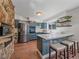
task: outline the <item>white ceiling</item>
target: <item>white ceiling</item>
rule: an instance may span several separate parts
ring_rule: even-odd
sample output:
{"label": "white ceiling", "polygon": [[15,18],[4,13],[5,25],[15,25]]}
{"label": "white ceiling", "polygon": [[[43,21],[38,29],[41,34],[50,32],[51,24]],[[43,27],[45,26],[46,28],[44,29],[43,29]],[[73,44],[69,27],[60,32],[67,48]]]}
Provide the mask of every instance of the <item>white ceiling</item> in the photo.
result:
{"label": "white ceiling", "polygon": [[[28,17],[26,16],[33,17],[37,20],[41,20],[40,21],[47,19],[49,17],[54,16],[59,13],[63,11],[64,11],[75,8],[75,7],[79,6],[79,0],[13,0],[15,6],[16,14],[26,17],[24,16]],[[39,10],[42,10],[44,13],[45,14],[41,16],[37,16],[36,17],[35,12]]]}

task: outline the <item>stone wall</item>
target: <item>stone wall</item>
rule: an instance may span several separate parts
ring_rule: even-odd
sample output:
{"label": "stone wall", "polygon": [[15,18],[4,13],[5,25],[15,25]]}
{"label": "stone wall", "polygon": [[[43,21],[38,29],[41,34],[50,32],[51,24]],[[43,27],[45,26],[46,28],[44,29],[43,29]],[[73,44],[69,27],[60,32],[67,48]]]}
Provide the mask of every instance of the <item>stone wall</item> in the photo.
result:
{"label": "stone wall", "polygon": [[[13,4],[11,0],[0,0],[0,24],[4,23],[4,24],[6,24],[10,26],[9,28],[10,29],[10,32],[13,32],[15,28],[14,24],[16,24],[14,23],[14,17],[15,17],[15,10],[14,10],[14,7]],[[13,30],[13,31],[12,30]]]}
{"label": "stone wall", "polygon": [[[10,33],[8,35],[0,37],[0,41],[1,43],[0,43],[0,59],[10,59],[10,58],[13,52],[14,52],[14,33],[16,32],[14,30],[15,30],[15,22],[14,22],[14,18],[15,18],[15,10],[14,10],[14,7],[11,0],[0,0],[0,25],[2,26],[3,24],[5,24],[9,26],[9,31]],[[3,42],[4,41],[3,39],[7,40],[10,39],[9,41]],[[10,38],[7,38],[7,37],[10,37]],[[10,34],[11,36],[9,36]],[[2,39],[2,42],[1,42]],[[2,37],[4,37],[2,38]],[[3,43],[2,42],[3,42]]]}

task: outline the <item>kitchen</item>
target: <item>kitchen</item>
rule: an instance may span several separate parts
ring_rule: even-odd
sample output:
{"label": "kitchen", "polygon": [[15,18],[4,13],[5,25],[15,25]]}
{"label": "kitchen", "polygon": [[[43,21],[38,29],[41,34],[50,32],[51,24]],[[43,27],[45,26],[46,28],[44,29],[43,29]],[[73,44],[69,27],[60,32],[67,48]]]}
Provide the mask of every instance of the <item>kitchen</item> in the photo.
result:
{"label": "kitchen", "polygon": [[[31,36],[32,37],[30,41],[30,39],[26,42],[33,41],[35,40],[33,39],[37,40],[37,47],[40,52],[37,53],[41,56],[41,59],[46,59],[46,56],[48,59],[49,55],[48,52],[49,54],[49,44],[50,42],[48,41],[54,40],[52,41],[54,45],[55,44],[56,44],[65,40],[68,40],[69,37],[69,39],[72,38],[74,35],[73,31],[72,33],[72,28],[73,28],[71,23],[72,22],[67,20],[69,19],[66,19],[62,21],[58,22],[59,19],[53,22],[48,21],[50,22],[49,23],[45,22],[38,22],[26,21],[27,22],[30,24],[31,22],[32,25],[30,26],[36,26],[34,28],[36,29],[33,30],[34,29],[32,28],[32,31],[34,31],[34,32],[31,32],[32,33],[36,32],[34,33],[37,35],[33,35],[37,37],[36,38]],[[69,22],[69,23],[62,25],[59,25],[59,22],[61,24],[61,22]],[[72,20],[71,17],[71,15],[69,20]],[[70,17],[68,16],[63,16],[66,17]],[[30,29],[28,30],[31,30],[31,27]],[[41,44],[41,49],[40,47]],[[23,29],[22,27],[21,29]],[[34,30],[36,30],[35,32]],[[46,49],[46,53],[45,51]],[[62,18],[63,18],[63,17],[62,16]],[[60,19],[61,21],[61,18]],[[20,21],[20,20],[19,19],[19,21]],[[24,28],[25,28],[25,27],[24,26]],[[31,33],[29,33],[29,34],[30,34]],[[21,42],[22,42],[22,41],[21,40]],[[41,52],[41,50],[42,50],[42,51]],[[24,22],[25,22],[25,21],[24,21]]]}
{"label": "kitchen", "polygon": [[[78,59],[79,51],[79,39],[78,41],[79,35],[79,17],[79,2],[78,0],[74,1],[70,1],[64,0],[63,1],[51,0],[43,1],[45,0],[11,0],[3,0],[1,1],[1,5],[0,20],[0,39],[0,59],[72,59]],[[70,3],[71,2],[73,3]]]}

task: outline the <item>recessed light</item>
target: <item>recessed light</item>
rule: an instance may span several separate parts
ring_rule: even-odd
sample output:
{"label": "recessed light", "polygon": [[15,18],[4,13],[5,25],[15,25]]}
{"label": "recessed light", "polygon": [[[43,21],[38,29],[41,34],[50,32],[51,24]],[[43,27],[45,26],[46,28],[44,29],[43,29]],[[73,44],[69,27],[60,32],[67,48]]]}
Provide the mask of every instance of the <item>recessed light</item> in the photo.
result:
{"label": "recessed light", "polygon": [[43,11],[37,11],[36,14],[38,16],[42,16],[44,14]]}

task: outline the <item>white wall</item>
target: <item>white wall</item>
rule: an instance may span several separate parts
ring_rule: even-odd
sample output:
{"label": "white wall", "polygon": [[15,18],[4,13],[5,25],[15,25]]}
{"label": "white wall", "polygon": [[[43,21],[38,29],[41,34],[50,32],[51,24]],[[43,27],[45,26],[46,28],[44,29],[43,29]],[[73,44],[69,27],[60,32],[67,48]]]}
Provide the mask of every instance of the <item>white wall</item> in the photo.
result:
{"label": "white wall", "polygon": [[70,32],[72,27],[56,27],[56,29],[49,30],[49,24],[51,24],[57,21],[59,18],[67,15],[67,12],[66,11],[62,11],[62,12],[58,14],[53,17],[51,17],[48,21],[47,19],[48,27],[47,28],[48,32],[53,33],[62,33],[60,32],[69,33]]}
{"label": "white wall", "polygon": [[[50,32],[52,31],[50,30],[49,29],[49,24],[51,24],[55,22],[61,17],[66,16],[66,12],[64,11],[61,12],[51,17],[46,19],[44,22],[47,22],[47,31]],[[53,32],[58,31],[61,31],[57,29],[59,28],[55,29],[54,31],[52,29]]]}
{"label": "white wall", "polygon": [[[72,10],[67,11],[66,14],[67,15],[73,16],[72,17],[72,27],[70,28],[65,27],[67,28],[62,27],[64,28],[57,28],[56,30],[52,30],[52,32],[62,32],[62,31],[66,32],[70,32],[74,33],[75,37],[74,35],[75,39],[79,39],[79,7],[77,8],[76,8]],[[50,20],[49,24],[51,22]],[[50,30],[50,32],[51,32],[51,31]]]}
{"label": "white wall", "polygon": [[68,15],[71,15],[72,17],[72,25],[73,27],[72,32],[76,33],[75,34],[75,39],[79,39],[79,8],[76,9],[71,11],[68,11]]}

